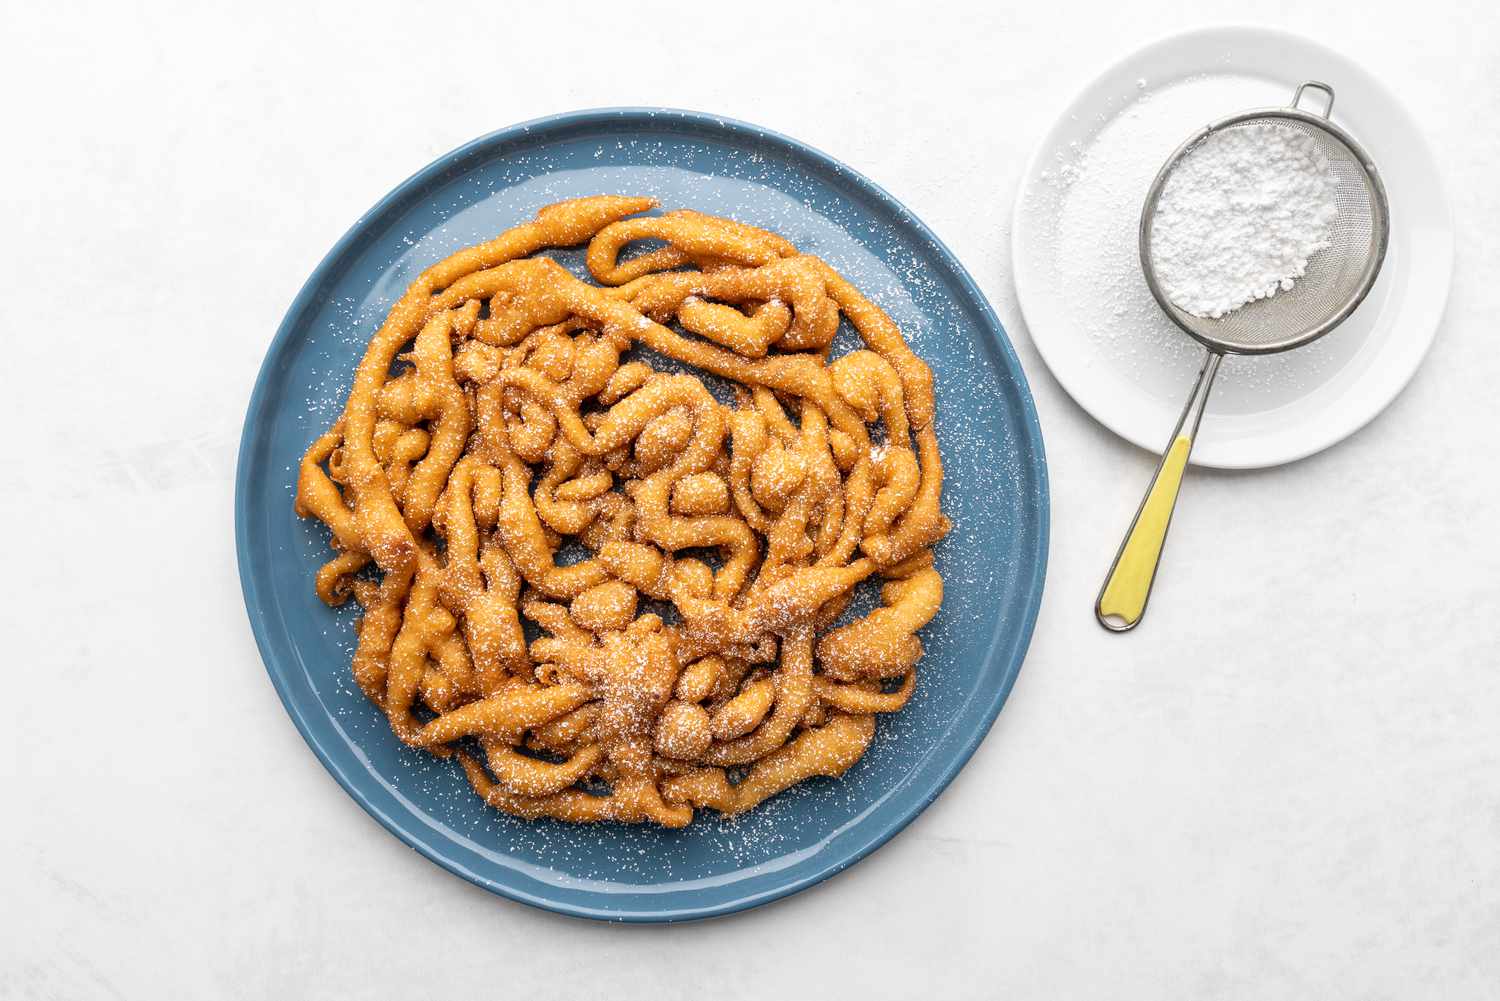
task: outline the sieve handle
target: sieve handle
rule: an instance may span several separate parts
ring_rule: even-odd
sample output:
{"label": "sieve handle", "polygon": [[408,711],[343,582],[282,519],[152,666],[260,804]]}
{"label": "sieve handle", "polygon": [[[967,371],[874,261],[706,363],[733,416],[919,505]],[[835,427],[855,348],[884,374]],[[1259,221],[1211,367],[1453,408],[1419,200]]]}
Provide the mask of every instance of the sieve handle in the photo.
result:
{"label": "sieve handle", "polygon": [[1335,99],[1334,89],[1328,84],[1320,81],[1309,80],[1299,85],[1290,106],[1294,109],[1298,109],[1304,92],[1310,88],[1323,91],[1327,96],[1327,102],[1320,115],[1325,120],[1330,118]]}
{"label": "sieve handle", "polygon": [[1131,630],[1142,618],[1152,589],[1183,476],[1222,356],[1211,350],[1205,360],[1194,388],[1146,494],[1128,530],[1096,600],[1095,616],[1103,627],[1116,633]]}

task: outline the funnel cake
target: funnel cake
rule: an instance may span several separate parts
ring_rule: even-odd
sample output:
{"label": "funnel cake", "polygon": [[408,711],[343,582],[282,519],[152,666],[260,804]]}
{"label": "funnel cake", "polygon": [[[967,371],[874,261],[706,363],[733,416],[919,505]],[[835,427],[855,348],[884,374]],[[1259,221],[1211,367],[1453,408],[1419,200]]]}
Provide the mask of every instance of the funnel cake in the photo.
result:
{"label": "funnel cake", "polygon": [[[736,814],[813,775],[841,776],[869,747],[878,714],[899,711],[915,690],[921,628],[938,612],[943,592],[931,548],[946,533],[931,374],[889,317],[824,262],[763,229],[687,210],[649,216],[651,198],[595,195],[544,207],[533,220],[431,266],[414,281],[370,341],[339,420],[308,449],[299,468],[295,511],[327,525],[336,555],[316,573],[317,595],[332,606],[353,597],[363,609],[351,673],[403,743],[456,761],[489,805],[517,816],[688,825],[698,808]],[[881,579],[879,607],[841,625],[856,586]],[[540,252],[587,244],[588,283]],[[841,319],[849,320],[864,347],[829,360]],[[639,240],[656,248],[622,257]]]}

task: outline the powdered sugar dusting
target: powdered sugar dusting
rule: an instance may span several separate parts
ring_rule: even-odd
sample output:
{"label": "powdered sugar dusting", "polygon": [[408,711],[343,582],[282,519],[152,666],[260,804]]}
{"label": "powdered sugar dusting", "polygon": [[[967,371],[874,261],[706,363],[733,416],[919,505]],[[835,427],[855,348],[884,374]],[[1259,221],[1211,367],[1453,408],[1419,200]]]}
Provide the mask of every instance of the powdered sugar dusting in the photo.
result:
{"label": "powdered sugar dusting", "polygon": [[[437,184],[401,210],[328,286],[285,389],[294,402],[279,409],[277,466],[290,480],[300,449],[336,416],[358,357],[390,305],[424,266],[530,217],[539,206],[578,195],[612,192],[653,194],[665,205],[698,209],[769,228],[829,262],[890,314],[936,374],[938,435],[946,472],[943,506],[956,527],[935,553],[947,586],[943,609],[921,635],[925,648],[914,698],[901,712],[882,717],[866,757],[839,780],[814,779],[776,796],[744,816],[727,820],[707,810],[685,831],[520,820],[483,807],[453,764],[400,746],[348,676],[355,610],[347,607],[331,617],[307,588],[281,597],[315,642],[302,653],[311,685],[345,737],[397,801],[463,848],[551,885],[592,888],[719,880],[782,867],[815,853],[895,787],[943,757],[933,749],[960,747],[972,736],[978,706],[986,705],[1003,682],[1004,655],[981,675],[996,634],[1015,637],[1040,544],[1034,511],[1042,492],[1028,435],[1033,420],[982,322],[982,305],[931,263],[934,249],[881,212],[839,194],[837,179],[778,156],[771,145],[759,152],[665,134],[607,141],[566,140],[478,163]],[[283,501],[278,544],[310,569],[327,557],[326,530],[294,518]],[[846,323],[834,344],[834,356],[854,348],[859,340]],[[567,268],[583,273],[581,250],[553,254]],[[874,601],[871,587],[858,600]]]}

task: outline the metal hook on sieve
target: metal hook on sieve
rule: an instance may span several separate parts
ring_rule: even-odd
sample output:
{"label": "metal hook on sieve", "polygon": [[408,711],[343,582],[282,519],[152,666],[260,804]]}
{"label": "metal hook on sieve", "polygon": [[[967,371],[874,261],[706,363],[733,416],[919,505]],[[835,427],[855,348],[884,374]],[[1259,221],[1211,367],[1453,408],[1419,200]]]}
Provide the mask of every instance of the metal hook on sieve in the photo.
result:
{"label": "metal hook on sieve", "polygon": [[1326,120],[1330,118],[1335,99],[1334,89],[1328,84],[1318,81],[1307,81],[1298,86],[1290,106],[1291,108],[1300,110],[1300,102],[1305,91],[1310,88],[1321,90],[1327,94],[1327,102],[1321,114],[1322,118]]}

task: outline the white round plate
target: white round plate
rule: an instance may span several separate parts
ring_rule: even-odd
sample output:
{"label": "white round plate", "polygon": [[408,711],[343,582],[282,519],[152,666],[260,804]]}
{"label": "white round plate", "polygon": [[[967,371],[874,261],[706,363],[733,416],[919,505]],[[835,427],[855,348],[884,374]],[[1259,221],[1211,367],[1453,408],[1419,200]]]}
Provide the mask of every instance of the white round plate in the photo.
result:
{"label": "white round plate", "polygon": [[1109,69],[1070,104],[1027,167],[1014,211],[1012,257],[1018,301],[1036,347],[1060,383],[1095,419],[1138,446],[1155,451],[1165,446],[1201,363],[1204,350],[1163,315],[1144,283],[1137,254],[1136,229],[1143,200],[1156,172],[1182,140],[1208,122],[1241,110],[1290,104],[1295,86],[1306,80],[1324,80],[1337,91],[1333,117],[1363,144],[1383,176],[1390,202],[1391,242],[1382,271],[1368,298],[1346,322],[1316,343],[1281,355],[1225,359],[1191,461],[1217,468],[1256,468],[1293,461],[1332,445],[1369,422],[1399,393],[1419,366],[1439,325],[1450,285],[1453,253],[1452,221],[1434,160],[1414,120],[1383,85],[1345,57],[1301,36],[1254,27],[1224,27],[1179,34],[1148,46]]}

